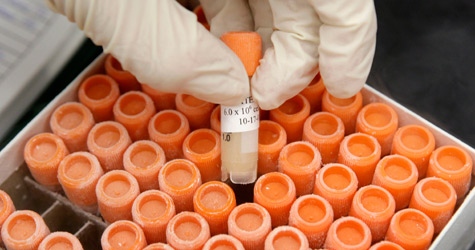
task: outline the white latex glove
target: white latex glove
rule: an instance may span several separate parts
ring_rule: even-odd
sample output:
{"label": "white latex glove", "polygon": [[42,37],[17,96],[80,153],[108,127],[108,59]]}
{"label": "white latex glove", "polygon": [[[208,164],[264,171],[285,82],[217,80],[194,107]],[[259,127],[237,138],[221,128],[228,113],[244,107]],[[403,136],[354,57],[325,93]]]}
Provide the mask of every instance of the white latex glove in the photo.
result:
{"label": "white latex glove", "polygon": [[95,44],[102,46],[105,53],[110,53],[121,62],[123,68],[131,72],[141,83],[145,83],[161,91],[177,93],[185,93],[210,102],[228,105],[236,105],[249,96],[250,92],[248,79],[245,69],[237,56],[223,43],[197,22],[196,15],[183,7],[174,0],[140,0],[135,1],[127,0],[46,0],[52,10],[64,15],[71,21],[76,23]]}
{"label": "white latex glove", "polygon": [[275,108],[304,89],[319,71],[327,89],[332,95],[342,98],[348,98],[357,93],[363,86],[368,76],[374,56],[377,26],[373,0],[293,0],[289,1],[273,0],[201,0],[201,4],[211,27],[211,32],[218,37],[228,31],[246,31],[254,30],[261,34],[264,44],[265,54],[251,81],[251,91],[253,97],[262,109],[271,109]]}

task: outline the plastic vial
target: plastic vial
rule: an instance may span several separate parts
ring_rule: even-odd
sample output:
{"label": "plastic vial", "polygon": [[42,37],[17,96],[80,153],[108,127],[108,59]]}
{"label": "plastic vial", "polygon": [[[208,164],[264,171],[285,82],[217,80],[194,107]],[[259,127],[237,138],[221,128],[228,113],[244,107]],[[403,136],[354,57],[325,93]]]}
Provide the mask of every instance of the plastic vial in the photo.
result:
{"label": "plastic vial", "polygon": [[[249,184],[254,182],[257,177],[258,143],[259,113],[259,108],[250,95],[237,106],[221,106],[221,143],[222,153],[221,157],[222,161],[222,180],[225,181],[229,177],[232,183],[239,184]],[[230,32],[224,34],[221,38],[236,54],[242,61],[247,72],[248,76],[252,76],[259,63],[262,54],[261,39],[257,33],[253,32]]]}

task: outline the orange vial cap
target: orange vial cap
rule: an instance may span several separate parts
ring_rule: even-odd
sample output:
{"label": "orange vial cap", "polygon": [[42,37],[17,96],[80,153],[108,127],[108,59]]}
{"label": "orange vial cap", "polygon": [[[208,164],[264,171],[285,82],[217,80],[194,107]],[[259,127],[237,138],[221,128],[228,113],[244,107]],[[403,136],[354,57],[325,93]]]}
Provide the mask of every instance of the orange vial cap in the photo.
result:
{"label": "orange vial cap", "polygon": [[362,133],[355,133],[345,137],[341,142],[337,161],[350,167],[356,174],[358,178],[358,186],[360,187],[365,186],[371,183],[377,163],[378,163],[381,157],[381,147],[375,137]]}
{"label": "orange vial cap", "polygon": [[120,123],[113,121],[104,121],[106,122],[97,123],[91,130],[89,134],[87,143],[89,151],[97,157],[102,167],[105,172],[112,170],[123,169],[123,154],[130,145],[132,141],[125,127]]}
{"label": "orange vial cap", "polygon": [[322,99],[322,111],[326,111],[334,114],[339,117],[343,121],[345,128],[345,135],[348,135],[354,133],[356,124],[356,119],[359,112],[363,106],[363,100],[361,92],[359,92],[352,97],[343,99],[332,96],[328,91],[324,91]]}
{"label": "orange vial cap", "polygon": [[393,196],[386,190],[379,186],[373,185],[369,185],[360,188],[355,194],[350,210],[349,215],[360,219],[366,223],[369,227],[371,232],[373,242],[377,242],[384,239],[388,227],[391,219],[395,211],[395,202]]}
{"label": "orange vial cap", "polygon": [[288,224],[288,220],[291,206],[296,199],[296,190],[295,185],[289,176],[280,172],[270,172],[259,177],[256,182],[254,188],[254,202],[255,202],[267,209],[271,216],[272,222],[272,227],[275,227]]}
{"label": "orange vial cap", "polygon": [[406,156],[410,159],[415,163],[419,173],[418,174],[419,180],[425,177],[430,157],[435,148],[435,140],[434,136],[431,131],[424,127],[420,125],[407,125],[399,128],[396,132],[394,136],[391,150],[391,154],[398,154]]}
{"label": "orange vial cap", "polygon": [[149,85],[145,84],[141,84],[142,90],[143,92],[149,96],[150,96],[154,103],[154,105],[157,111],[160,111],[170,109],[172,110],[176,109],[175,101],[176,95],[176,93],[171,93],[160,91],[149,86]]}
{"label": "orange vial cap", "polygon": [[314,193],[326,199],[332,206],[335,219],[348,215],[354,195],[358,187],[358,180],[356,175],[352,169],[345,165],[337,163],[328,163],[317,173],[315,182]]}
{"label": "orange vial cap", "polygon": [[310,104],[308,100],[301,94],[297,94],[297,95],[285,101],[282,105],[275,109],[271,110],[269,114],[270,120],[274,121],[278,123],[285,129],[287,136],[288,142],[292,142],[301,140],[303,131],[303,125],[305,121],[310,114]]}
{"label": "orange vial cap", "polygon": [[437,177],[426,177],[418,182],[415,187],[410,202],[409,207],[417,209],[425,213],[432,220],[434,228],[434,234],[436,235],[441,232],[441,231],[448,222],[452,216],[455,208],[457,198],[454,187],[449,182]]}
{"label": "orange vial cap", "polygon": [[273,229],[268,235],[265,241],[265,245],[264,250],[284,250],[288,249],[301,250],[309,250],[309,243],[304,233],[298,229],[294,227],[283,225],[285,226],[280,226]]}
{"label": "orange vial cap", "polygon": [[336,162],[338,154],[341,141],[343,140],[345,131],[343,122],[339,117],[331,113],[322,111],[315,113],[308,117],[304,124],[303,133],[302,139],[311,143],[318,149],[321,155],[323,164],[331,163],[332,162]]}
{"label": "orange vial cap", "polygon": [[68,232],[58,231],[51,233],[44,238],[37,249],[39,250],[83,250],[83,247],[81,243],[78,238],[74,235]]}
{"label": "orange vial cap", "polygon": [[167,242],[174,248],[179,249],[201,249],[210,238],[210,228],[206,220],[199,214],[195,212],[184,211],[174,216],[170,221],[167,226],[166,233]]}
{"label": "orange vial cap", "polygon": [[381,146],[381,153],[383,156],[389,154],[391,149],[392,141],[395,133],[398,128],[398,116],[394,109],[388,105],[383,103],[378,103],[376,102],[365,105],[359,112],[356,121],[356,132],[360,132],[372,135],[376,138]]}
{"label": "orange vial cap", "polygon": [[211,114],[210,119],[210,128],[217,132],[219,134],[221,134],[221,107],[220,105],[216,105]]}
{"label": "orange vial cap", "polygon": [[411,198],[414,187],[418,180],[418,172],[414,163],[407,157],[400,155],[387,155],[380,160],[377,165],[375,171],[372,182],[374,184],[382,187],[391,193],[396,203],[396,211],[407,207]]}
{"label": "orange vial cap", "polygon": [[159,173],[158,181],[160,190],[170,195],[174,201],[175,207],[177,213],[184,211],[193,211],[193,196],[195,192],[202,183],[200,172],[194,163],[185,159],[176,159],[165,163]]}
{"label": "orange vial cap", "polygon": [[132,140],[133,141],[149,139],[148,130],[148,124],[153,115],[156,113],[155,107],[152,100],[149,96],[142,92],[138,91],[129,91],[129,92],[122,94],[118,99],[114,105],[113,110],[115,120],[123,125],[127,130]]}
{"label": "orange vial cap", "polygon": [[183,143],[190,130],[189,124],[187,119],[181,112],[174,110],[164,110],[157,113],[153,116],[149,122],[148,127],[148,132],[151,140],[157,143],[164,150],[167,161],[179,158],[183,158]]}
{"label": "orange vial cap", "polygon": [[133,74],[123,69],[121,63],[114,57],[110,54],[108,54],[105,59],[104,66],[106,73],[114,79],[118,84],[121,93],[124,93],[128,91],[137,90],[137,91],[141,90],[141,85]]}
{"label": "orange vial cap", "polygon": [[[0,190],[0,231],[1,229],[3,224],[10,214],[12,214],[16,209],[12,200],[8,193],[2,190]],[[0,238],[0,244],[2,243],[1,236]]]}
{"label": "orange vial cap", "polygon": [[272,230],[271,217],[268,211],[262,206],[256,203],[244,203],[235,207],[230,214],[228,218],[228,234],[240,240],[246,249],[263,249],[264,247],[265,240],[269,232]]}
{"label": "orange vial cap", "polygon": [[289,225],[297,228],[305,234],[309,242],[310,248],[317,249],[322,247],[328,230],[333,221],[333,210],[330,203],[322,197],[314,194],[307,194],[296,199],[291,208],[289,218]]}
{"label": "orange vial cap", "polygon": [[70,201],[77,206],[84,210],[92,213],[96,213],[98,208],[95,189],[100,177],[104,174],[103,170],[96,156],[88,152],[75,152],[66,156],[61,162],[58,169],[58,178],[63,190]]}
{"label": "orange vial cap", "polygon": [[103,250],[139,250],[144,248],[147,244],[144,233],[141,227],[132,221],[128,220],[120,220],[114,222],[107,226],[101,237],[101,245]]}
{"label": "orange vial cap", "polygon": [[473,163],[472,159],[465,150],[458,146],[446,145],[447,146],[442,146],[434,150],[430,158],[427,173],[427,177],[434,176],[439,177],[451,183],[457,194],[458,199],[463,198],[467,193],[470,187],[472,173]]}
{"label": "orange vial cap", "polygon": [[195,163],[200,171],[202,182],[221,180],[221,146],[220,135],[214,130],[207,128],[199,129],[193,131],[187,135],[183,143],[183,151],[185,158]]}
{"label": "orange vial cap", "polygon": [[259,136],[258,143],[258,176],[278,170],[277,166],[278,164],[279,155],[282,149],[287,143],[287,138],[286,133],[284,129],[281,125],[276,122],[268,120],[261,120],[260,122],[258,136]]}
{"label": "orange vial cap", "polygon": [[62,139],[58,136],[52,133],[40,133],[30,138],[27,142],[24,149],[24,158],[30,172],[35,180],[40,184],[51,190],[57,191],[61,189],[58,179],[57,174],[60,163],[69,152]]}
{"label": "orange vial cap", "polygon": [[11,213],[5,221],[1,229],[1,237],[6,248],[9,249],[37,249],[41,242],[50,232],[50,231],[43,218],[36,212],[29,210],[18,210],[12,213]]}
{"label": "orange vial cap", "polygon": [[87,135],[95,123],[92,113],[86,106],[78,102],[68,102],[61,105],[54,110],[50,120],[50,126],[54,134],[58,135],[66,145],[70,152],[85,151],[87,150]]}
{"label": "orange vial cap", "polygon": [[225,183],[220,181],[211,181],[203,184],[196,190],[193,199],[194,211],[198,213],[204,217],[210,226],[210,231],[211,235],[224,234],[228,233],[228,225],[227,223],[229,215],[236,205],[236,198],[233,189]]}
{"label": "orange vial cap", "polygon": [[119,220],[132,220],[131,209],[134,201],[140,192],[138,182],[131,174],[124,170],[112,170],[103,175],[99,180],[96,187],[96,194],[98,201],[99,211],[103,219],[108,223],[112,223]]}
{"label": "orange vial cap", "polygon": [[228,250],[226,249],[233,250],[245,250],[245,249],[242,243],[236,238],[230,235],[223,234],[219,234],[219,235],[212,236],[204,245],[202,250]]}
{"label": "orange vial cap", "polygon": [[330,227],[324,245],[324,249],[338,249],[359,250],[368,249],[371,245],[372,239],[371,232],[368,226],[361,220],[357,218],[350,216],[342,217],[334,221]]}
{"label": "orange vial cap", "polygon": [[434,227],[430,218],[421,211],[411,208],[407,208],[396,212],[391,220],[385,239],[395,243],[406,249],[413,249],[417,250],[428,249],[432,241],[434,233]]}
{"label": "orange vial cap", "polygon": [[166,161],[165,153],[161,147],[153,141],[147,140],[140,140],[131,144],[124,153],[123,158],[124,169],[133,175],[137,180],[139,184],[141,192],[146,190],[157,189],[159,188],[158,181],[158,175],[159,171]]}
{"label": "orange vial cap", "polygon": [[191,95],[183,94],[177,94],[175,99],[176,109],[182,113],[186,116],[189,122],[191,130],[202,128],[210,128],[210,120],[211,114],[214,108],[215,108],[215,104],[199,99]]}
{"label": "orange vial cap", "polygon": [[309,102],[311,108],[310,110],[310,114],[321,111],[321,105],[323,94],[325,90],[325,86],[321,77],[320,73],[318,73],[309,84],[309,85],[300,92],[300,94],[304,96]]}
{"label": "orange vial cap", "polygon": [[319,151],[311,143],[303,141],[295,141],[284,146],[280,153],[278,161],[278,170],[291,178],[295,185],[296,189],[296,195],[299,196],[312,193],[315,183],[316,174],[321,166],[321,157]]}
{"label": "orange vial cap", "polygon": [[382,241],[381,241],[372,245],[369,249],[370,250],[405,250],[401,246],[393,242],[385,240],[384,240]]}
{"label": "orange vial cap", "polygon": [[95,74],[85,79],[81,84],[78,91],[78,98],[80,102],[90,109],[93,115],[95,122],[100,122],[108,120],[113,120],[113,108],[114,104],[119,97],[120,96],[120,92],[118,84],[114,79],[107,75],[101,74]]}
{"label": "orange vial cap", "polygon": [[148,244],[159,242],[166,242],[166,235],[165,233],[167,224],[176,213],[173,199],[167,194],[158,190],[148,190],[139,194],[132,205],[132,220],[140,226],[143,230]]}

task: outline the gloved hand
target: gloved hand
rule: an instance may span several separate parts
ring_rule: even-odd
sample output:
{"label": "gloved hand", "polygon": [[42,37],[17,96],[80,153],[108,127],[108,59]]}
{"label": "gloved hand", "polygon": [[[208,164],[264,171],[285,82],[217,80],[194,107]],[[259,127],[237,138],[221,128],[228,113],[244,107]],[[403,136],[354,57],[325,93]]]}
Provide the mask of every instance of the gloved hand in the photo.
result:
{"label": "gloved hand", "polygon": [[173,0],[147,1],[142,2],[122,0],[49,0],[51,8],[65,15],[74,22],[97,44],[103,46],[105,52],[114,55],[122,64],[123,68],[133,73],[140,82],[146,83],[162,91],[187,93],[211,102],[228,105],[234,105],[242,101],[249,93],[248,80],[244,69],[238,58],[222,43],[216,38],[227,31],[243,31],[255,30],[262,35],[266,51],[260,65],[251,81],[251,90],[253,97],[263,109],[273,109],[305,88],[318,72],[318,65],[328,91],[335,96],[343,98],[352,96],[361,89],[368,75],[374,54],[376,27],[376,19],[372,0],[354,1],[297,0],[289,1],[267,0],[200,0],[215,38],[196,22],[196,17]]}
{"label": "gloved hand", "polygon": [[96,45],[102,46],[105,53],[110,53],[121,62],[122,67],[135,75],[139,82],[144,83],[164,92],[183,93],[192,95],[203,100],[226,105],[236,105],[250,95],[249,80],[244,67],[237,56],[223,43],[197,22],[195,14],[183,7],[174,0],[152,0],[148,1],[112,0],[47,0],[49,7],[53,10],[66,16],[70,21],[75,22]]}
{"label": "gloved hand", "polygon": [[330,1],[326,0],[294,0],[290,1],[274,0],[201,0],[201,4],[211,28],[211,32],[218,37],[227,31],[254,30],[261,34],[264,44],[265,54],[251,81],[251,89],[253,97],[262,109],[273,109],[305,88],[319,71],[327,90],[336,97],[347,98],[357,93],[363,86],[369,73],[373,59],[375,48],[377,26],[373,0],[363,0],[359,1],[349,0]]}

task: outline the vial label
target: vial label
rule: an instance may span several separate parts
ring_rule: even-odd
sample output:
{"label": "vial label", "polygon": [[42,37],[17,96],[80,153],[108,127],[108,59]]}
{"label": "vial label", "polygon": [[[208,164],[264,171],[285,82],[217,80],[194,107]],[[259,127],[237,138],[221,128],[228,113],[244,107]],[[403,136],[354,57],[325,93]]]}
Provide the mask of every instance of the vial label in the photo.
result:
{"label": "vial label", "polygon": [[257,104],[253,101],[252,97],[247,97],[240,105],[234,106],[221,106],[221,131],[225,133],[228,132],[242,132],[254,130],[258,129],[259,125],[259,108]]}

